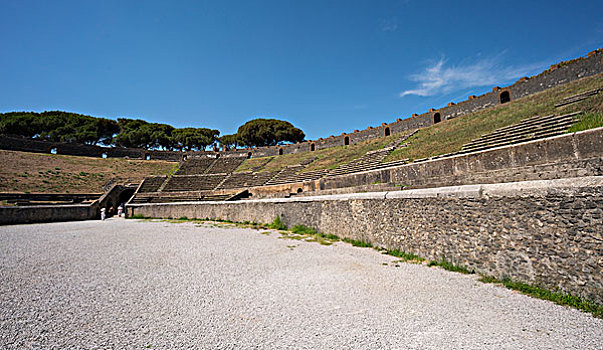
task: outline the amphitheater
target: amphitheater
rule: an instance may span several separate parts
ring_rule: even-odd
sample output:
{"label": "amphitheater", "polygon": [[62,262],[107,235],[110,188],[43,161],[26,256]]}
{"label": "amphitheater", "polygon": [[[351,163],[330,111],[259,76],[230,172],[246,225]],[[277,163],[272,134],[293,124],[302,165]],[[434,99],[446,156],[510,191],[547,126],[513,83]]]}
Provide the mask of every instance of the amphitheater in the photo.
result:
{"label": "amphitheater", "polygon": [[[179,299],[178,327],[162,321],[149,329],[178,335],[181,345],[189,332],[203,332],[205,344],[272,344],[260,339],[275,338],[288,346],[297,347],[295,330],[282,338],[274,334],[280,323],[312,331],[296,335],[312,348],[335,344],[344,347],[374,338],[365,348],[391,347],[394,341],[410,341],[408,348],[443,348],[475,347],[477,343],[491,347],[598,348],[603,341],[601,317],[544,302],[476,281],[475,274],[499,281],[507,280],[579,297],[599,306],[603,303],[603,127],[581,127],[590,116],[603,112],[603,49],[555,66],[540,74],[462,101],[373,127],[300,143],[260,148],[183,152],[101,147],[47,142],[4,135],[0,139],[1,152],[70,156],[82,158],[125,159],[174,164],[174,171],[144,178],[114,178],[94,193],[29,193],[13,191],[1,192],[0,235],[3,239],[2,262],[17,268],[18,254],[27,244],[16,236],[46,240],[50,247],[65,245],[82,261],[87,256],[69,243],[68,230],[93,230],[98,252],[85,248],[83,252],[106,259],[113,269],[124,271],[135,287],[161,290],[147,301],[147,320],[160,318],[165,311],[155,305],[171,297]],[[170,272],[212,281],[209,285],[230,289],[237,304],[210,297],[200,313],[182,316],[192,305],[185,299],[206,291],[206,285],[191,282],[183,297],[168,283]],[[110,259],[130,259],[119,247],[146,241],[153,236],[151,264],[159,264],[156,278],[151,266],[143,267],[144,276],[157,282],[157,287],[122,266],[113,266]],[[448,304],[430,314],[429,297],[441,301],[438,296],[415,296],[406,306],[375,302],[418,287],[438,294],[431,284],[448,284]],[[277,232],[257,233],[277,218],[286,227],[309,227],[316,236],[296,241],[276,240]],[[428,261],[445,262],[475,275],[468,276],[401,262],[387,252]],[[120,337],[144,344],[144,336],[166,348],[175,345],[148,333],[114,334],[102,327],[107,346],[118,346]],[[113,218],[101,225],[97,220],[103,207],[108,211],[125,202],[126,216],[145,220]],[[182,257],[194,253],[220,256],[218,267],[209,269]],[[247,289],[234,287],[239,276],[264,276],[269,267],[270,277]],[[334,246],[303,243],[330,238],[378,248],[367,252],[338,242]],[[397,334],[419,333],[426,327],[436,333],[388,338],[379,333],[391,322]],[[20,315],[2,315],[0,329],[13,335],[27,328],[7,325]],[[325,318],[315,321],[327,328],[328,340],[309,337],[321,333],[307,322],[323,312]],[[313,300],[307,294],[292,296],[284,284],[306,287],[321,300]],[[488,309],[474,317],[456,309],[464,305],[463,295],[476,299],[465,308]],[[283,294],[283,301],[271,294],[273,306],[262,305],[261,293],[271,288]],[[43,262],[52,260],[42,243],[30,243]],[[401,309],[417,322],[409,329],[393,310]],[[211,319],[226,328],[217,330],[209,323],[190,324],[192,317]],[[445,323],[452,318],[471,324],[462,331]],[[118,304],[124,309],[114,314],[119,325],[131,306]],[[364,303],[370,307],[365,320],[354,312]],[[299,274],[298,265],[305,265],[318,280]],[[194,240],[194,229],[206,230],[202,244]],[[132,264],[144,264],[135,248],[131,256]],[[295,300],[299,302],[293,316],[283,314]],[[357,297],[357,285],[366,285],[368,296]],[[513,319],[512,326],[495,320],[500,314]],[[392,291],[387,293],[367,287],[381,283]],[[232,223],[244,223],[253,229],[228,229]],[[414,302],[427,319],[412,316]],[[279,249],[299,254],[296,258],[280,256]],[[431,273],[436,280],[413,279],[418,275]],[[536,318],[511,316],[510,308]],[[91,272],[112,278],[106,270],[91,268]],[[273,316],[262,316],[255,308],[268,308]],[[9,309],[14,301],[3,298],[0,305]],[[126,287],[133,299],[146,297]],[[365,333],[352,325],[368,322]],[[461,333],[474,333],[474,340],[462,339]],[[15,292],[8,287],[0,287],[3,296]],[[99,323],[89,320],[70,330]],[[494,298],[479,302],[482,291]],[[351,328],[350,338],[336,338]],[[243,264],[228,267],[225,261],[237,264],[237,255]],[[32,346],[45,343],[39,334]],[[175,271],[161,267],[168,260]],[[347,272],[359,268],[357,278]],[[217,315],[226,308],[228,318]],[[80,299],[85,307],[98,308]],[[320,289],[321,283],[334,289]],[[60,348],[71,344],[56,342]],[[201,245],[212,247],[207,253]]]}

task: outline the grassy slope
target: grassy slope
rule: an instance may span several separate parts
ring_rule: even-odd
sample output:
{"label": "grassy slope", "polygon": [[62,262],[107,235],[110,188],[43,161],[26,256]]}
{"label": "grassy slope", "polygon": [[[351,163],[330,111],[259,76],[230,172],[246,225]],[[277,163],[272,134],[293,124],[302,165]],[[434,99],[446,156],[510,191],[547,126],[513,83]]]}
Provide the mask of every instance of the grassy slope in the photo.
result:
{"label": "grassy slope", "polygon": [[100,193],[104,184],[112,178],[116,177],[126,182],[140,182],[143,177],[151,175],[166,175],[172,172],[177,166],[176,162],[133,160],[113,158],[109,159],[60,155],[42,154],[1,150],[0,155],[0,164],[11,165],[0,168],[0,192],[62,193]]}
{"label": "grassy slope", "polygon": [[499,106],[446,121],[421,130],[409,140],[411,146],[394,151],[385,161],[397,160],[406,158],[417,159],[458,151],[463,145],[480,136],[491,132],[499,128],[517,123],[523,119],[537,115],[541,116],[554,114],[558,115],[578,111],[586,112],[582,118],[588,123],[579,123],[570,131],[576,131],[601,126],[603,111],[603,93],[577,103],[571,104],[561,108],[554,108],[555,104],[560,102],[564,97],[603,86],[603,75],[598,75],[561,86]]}
{"label": "grassy slope", "polygon": [[[397,150],[383,161],[390,161],[408,158],[417,159],[458,151],[463,145],[480,136],[491,132],[499,128],[517,123],[523,119],[537,115],[565,114],[575,111],[585,111],[581,121],[577,121],[570,131],[576,131],[603,126],[603,93],[580,102],[556,109],[554,105],[566,97],[571,95],[603,86],[603,75],[598,75],[567,84],[502,105],[453,119],[422,129],[410,139],[411,146]],[[403,135],[398,134],[388,137],[384,137],[347,146],[341,146],[309,152],[276,156],[263,167],[262,163],[268,158],[255,158],[246,160],[236,171],[248,171],[255,167],[262,166],[261,171],[274,171],[282,169],[289,165],[294,165],[308,159],[316,157],[303,171],[309,171],[321,169],[332,169],[358,158],[367,152],[384,147]]]}
{"label": "grassy slope", "polygon": [[[294,165],[299,164],[306,159],[317,158],[303,170],[308,171],[324,169],[332,169],[341,164],[345,164],[364,155],[366,152],[383,148],[405,135],[403,134],[397,134],[391,136],[374,139],[347,146],[340,146],[318,150],[314,152],[306,152],[295,154],[288,154],[281,156],[277,156],[264,166],[262,167],[262,171],[276,171],[284,168],[289,165]],[[263,158],[254,158],[245,161],[236,171],[250,170],[253,167],[261,164]]]}

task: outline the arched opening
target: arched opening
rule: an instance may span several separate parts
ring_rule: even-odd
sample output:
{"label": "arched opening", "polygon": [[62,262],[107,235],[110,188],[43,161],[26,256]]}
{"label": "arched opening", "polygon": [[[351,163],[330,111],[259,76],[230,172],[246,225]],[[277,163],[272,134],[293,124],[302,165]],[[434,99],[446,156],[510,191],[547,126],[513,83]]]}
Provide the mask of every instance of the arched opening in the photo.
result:
{"label": "arched opening", "polygon": [[350,143],[350,138],[349,136],[345,136],[344,139],[344,145],[349,145]]}
{"label": "arched opening", "polygon": [[278,153],[279,155],[283,155],[283,149],[281,148],[279,148]]}
{"label": "arched opening", "polygon": [[220,154],[218,153],[216,153],[215,156],[216,159],[220,158]]}
{"label": "arched opening", "polygon": [[252,157],[252,152],[248,152],[247,155],[247,159],[251,159]]}
{"label": "arched opening", "polygon": [[187,155],[183,155],[182,157],[182,161],[185,161],[189,158],[188,157]]}
{"label": "arched opening", "polygon": [[143,159],[147,160],[150,160],[151,158],[150,154],[145,154],[145,158]]}
{"label": "arched opening", "polygon": [[438,111],[437,113],[434,113],[433,118],[433,123],[435,124],[441,122],[441,115]]}
{"label": "arched opening", "polygon": [[298,188],[297,191],[297,193],[302,193],[303,191],[303,189],[302,188]]}
{"label": "arched opening", "polygon": [[313,143],[311,143],[310,146],[310,151],[312,152],[316,150],[315,144]]}
{"label": "arched opening", "polygon": [[57,154],[57,148],[51,148],[50,151],[51,154]]}
{"label": "arched opening", "polygon": [[500,104],[503,104],[511,101],[511,97],[509,91],[502,91],[499,96]]}
{"label": "arched opening", "polygon": [[133,195],[135,191],[136,190],[128,188],[126,189],[120,193],[119,197],[118,206],[121,205],[122,205],[129,201],[129,200]]}
{"label": "arched opening", "polygon": [[101,156],[101,158],[107,158],[107,154],[106,153],[102,153]]}
{"label": "arched opening", "polygon": [[389,127],[385,127],[384,130],[384,136],[390,136],[391,134],[390,128]]}

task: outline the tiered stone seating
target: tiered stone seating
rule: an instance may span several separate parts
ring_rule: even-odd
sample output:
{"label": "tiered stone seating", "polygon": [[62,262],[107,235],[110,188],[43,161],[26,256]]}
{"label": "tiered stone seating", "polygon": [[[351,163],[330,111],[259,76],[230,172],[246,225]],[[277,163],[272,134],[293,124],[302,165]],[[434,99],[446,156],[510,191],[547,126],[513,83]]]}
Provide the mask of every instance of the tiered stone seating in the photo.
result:
{"label": "tiered stone seating", "polygon": [[580,113],[571,113],[559,116],[547,116],[543,117],[537,116],[523,120],[520,123],[498,129],[489,134],[483,135],[479,138],[472,141],[462,147],[462,153],[481,151],[492,148],[525,142],[563,134],[570,128],[574,121],[574,117]]}
{"label": "tiered stone seating", "polygon": [[268,171],[259,173],[249,172],[231,173],[216,189],[226,189],[243,188],[261,186],[263,185],[274,176],[278,172],[272,171]]}
{"label": "tiered stone seating", "polygon": [[266,182],[266,185],[275,185],[287,183],[297,182],[296,173],[306,167],[302,165],[293,165],[285,168],[278,172],[273,178]]}
{"label": "tiered stone seating", "polygon": [[161,186],[167,178],[168,177],[162,176],[155,176],[153,177],[146,177],[143,181],[138,191],[139,193],[156,192],[158,191]]}
{"label": "tiered stone seating", "polygon": [[386,148],[368,152],[363,156],[352,161],[346,164],[341,165],[335,169],[331,170],[327,176],[335,176],[347,174],[372,170],[376,169],[383,163],[381,163],[394,149],[394,147],[388,147]]}
{"label": "tiered stone seating", "polygon": [[198,158],[195,157],[187,160],[181,163],[180,169],[176,173],[176,175],[197,175],[204,174],[207,170],[210,167],[216,162],[215,158],[202,157]]}
{"label": "tiered stone seating", "polygon": [[247,158],[243,157],[225,157],[216,159],[214,163],[207,169],[206,174],[226,174],[234,172],[243,162]]}
{"label": "tiered stone seating", "polygon": [[589,97],[598,94],[603,91],[603,88],[599,88],[597,89],[591,90],[581,93],[566,97],[559,103],[554,106],[557,107],[561,107],[570,104],[578,102],[588,98]]}
{"label": "tiered stone seating", "polygon": [[216,188],[224,179],[228,175],[222,174],[217,175],[175,175],[169,178],[162,191],[165,192],[193,191],[212,190]]}

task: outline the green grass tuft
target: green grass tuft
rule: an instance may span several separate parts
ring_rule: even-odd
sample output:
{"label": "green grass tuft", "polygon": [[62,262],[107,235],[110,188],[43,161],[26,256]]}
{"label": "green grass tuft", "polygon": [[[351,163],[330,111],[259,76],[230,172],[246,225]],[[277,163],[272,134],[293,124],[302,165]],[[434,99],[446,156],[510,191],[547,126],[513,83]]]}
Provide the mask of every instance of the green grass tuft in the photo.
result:
{"label": "green grass tuft", "polygon": [[569,133],[581,131],[601,127],[603,127],[603,113],[584,113],[580,118],[580,119],[575,122],[568,131]]}
{"label": "green grass tuft", "polygon": [[394,250],[387,250],[386,254],[396,257],[400,258],[401,261],[408,262],[423,262],[425,259],[417,255],[411,253],[407,253],[403,251],[401,251],[397,249],[392,249]]}
{"label": "green grass tuft", "polygon": [[268,228],[279,230],[287,230],[287,226],[282,222],[280,216],[277,216],[273,221],[272,223],[268,225]]}
{"label": "green grass tuft", "polygon": [[456,265],[453,263],[449,261],[444,258],[443,258],[439,261],[430,261],[428,264],[429,267],[436,266],[438,266],[446,270],[466,274],[472,274],[475,272],[464,267]]}
{"label": "green grass tuft", "polygon": [[352,246],[358,247],[362,247],[371,248],[372,246],[372,244],[367,242],[356,240],[348,238],[346,238],[342,240],[344,241],[344,242],[352,244]]}
{"label": "green grass tuft", "polygon": [[310,227],[308,227],[304,225],[295,225],[289,230],[292,232],[296,234],[303,235],[316,235],[318,234],[316,230]]}

